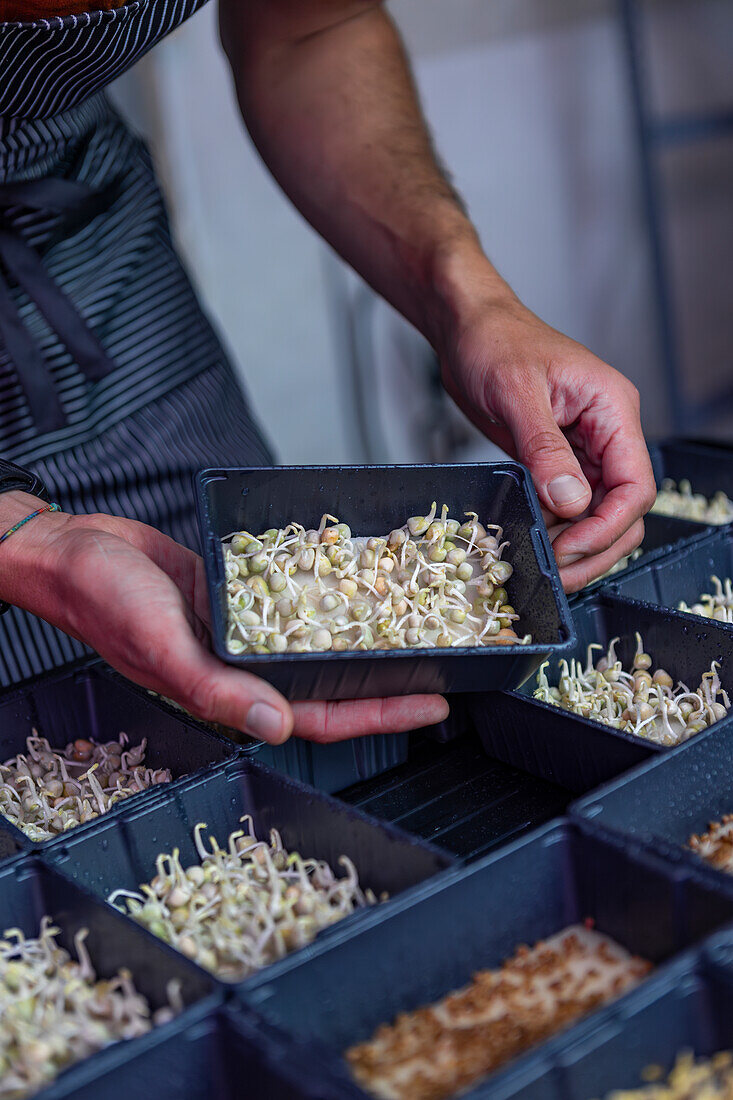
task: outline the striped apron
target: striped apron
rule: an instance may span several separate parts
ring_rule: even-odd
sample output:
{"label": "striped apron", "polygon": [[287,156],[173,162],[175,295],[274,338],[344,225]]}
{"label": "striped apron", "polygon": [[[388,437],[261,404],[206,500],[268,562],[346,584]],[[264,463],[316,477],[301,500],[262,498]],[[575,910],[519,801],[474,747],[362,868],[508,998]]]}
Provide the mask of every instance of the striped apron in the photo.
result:
{"label": "striped apron", "polygon": [[[191,548],[198,545],[192,498],[192,474],[203,465],[270,463],[271,457],[216,335],[204,314],[172,244],[166,212],[145,145],[128,130],[101,89],[207,0],[137,0],[118,9],[31,23],[0,23],[0,454],[36,471],[62,508],[71,512],[108,512],[149,523]],[[0,617],[0,685],[10,684],[85,654],[84,646],[18,608]]]}

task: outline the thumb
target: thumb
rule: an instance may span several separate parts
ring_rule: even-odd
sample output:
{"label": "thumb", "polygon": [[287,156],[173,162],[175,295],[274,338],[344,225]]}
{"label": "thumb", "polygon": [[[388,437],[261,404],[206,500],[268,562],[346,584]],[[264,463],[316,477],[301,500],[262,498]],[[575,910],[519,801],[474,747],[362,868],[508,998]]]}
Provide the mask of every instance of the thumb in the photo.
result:
{"label": "thumb", "polygon": [[544,387],[537,387],[519,399],[516,390],[508,396],[507,407],[502,411],[504,421],[512,433],[518,460],[529,468],[542,505],[558,517],[569,518],[579,515],[588,507],[593,493],[569,444],[555,420],[547,391]]}

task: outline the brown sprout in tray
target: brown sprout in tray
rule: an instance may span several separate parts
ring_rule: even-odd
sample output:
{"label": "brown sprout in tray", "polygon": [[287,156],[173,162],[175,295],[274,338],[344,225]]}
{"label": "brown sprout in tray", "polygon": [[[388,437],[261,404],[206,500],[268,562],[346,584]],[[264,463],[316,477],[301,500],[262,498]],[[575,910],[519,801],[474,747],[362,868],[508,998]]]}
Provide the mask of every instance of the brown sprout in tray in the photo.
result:
{"label": "brown sprout in tray", "polygon": [[644,978],[652,967],[646,960],[632,956],[613,940],[593,930],[592,922],[568,927],[531,948],[522,945],[499,968],[476,972],[468,986],[450,993],[437,1002],[399,1015],[393,1023],[380,1026],[371,1039],[351,1047],[345,1054],[356,1080],[379,1100],[445,1100],[468,1089],[529,1048],[566,1027],[603,1003],[613,1000]]}

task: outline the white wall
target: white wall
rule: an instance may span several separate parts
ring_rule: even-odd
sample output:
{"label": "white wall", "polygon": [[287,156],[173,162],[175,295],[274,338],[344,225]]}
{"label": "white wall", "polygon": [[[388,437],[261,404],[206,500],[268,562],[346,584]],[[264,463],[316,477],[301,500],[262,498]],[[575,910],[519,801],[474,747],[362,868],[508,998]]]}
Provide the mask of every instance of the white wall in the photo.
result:
{"label": "white wall", "polygon": [[[667,413],[655,348],[646,246],[641,217],[624,66],[616,23],[603,0],[396,0],[390,5],[413,52],[418,81],[439,148],[466,198],[490,255],[530,307],[631,376],[643,392],[647,428],[655,434],[666,429]],[[362,456],[348,403],[346,348],[337,338],[341,318],[333,313],[333,269],[324,246],[281,195],[261,165],[239,123],[226,64],[219,48],[213,2],[154,51],[117,89],[130,115],[151,135],[173,209],[178,238],[201,291],[248,382],[253,399],[283,461],[354,461]],[[389,350],[398,340],[382,334],[377,361],[367,369],[399,369]],[[387,306],[378,306],[374,324],[386,333],[401,326]],[[667,30],[679,36],[679,4],[671,2]],[[352,294],[356,283],[340,270],[335,276],[342,292]],[[720,39],[721,4],[707,4],[714,16],[713,37]],[[697,38],[694,69],[707,54]]]}

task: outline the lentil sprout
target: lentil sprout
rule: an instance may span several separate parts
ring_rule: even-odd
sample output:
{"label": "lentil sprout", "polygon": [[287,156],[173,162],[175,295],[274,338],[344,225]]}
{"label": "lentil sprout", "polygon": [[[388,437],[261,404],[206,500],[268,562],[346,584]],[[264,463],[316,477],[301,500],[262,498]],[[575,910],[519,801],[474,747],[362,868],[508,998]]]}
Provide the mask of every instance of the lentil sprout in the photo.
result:
{"label": "lentil sprout", "polygon": [[88,929],[80,929],[73,938],[77,960],[55,942],[61,930],[53,925],[49,916],[43,916],[38,938],[27,938],[19,928],[7,929],[0,941],[0,1099],[15,1100],[29,1096],[50,1082],[64,1069],[114,1042],[140,1036],[177,1015],[183,1008],[178,981],[168,983],[169,1005],[153,1013],[146,999],[136,990],[129,970],[121,969],[110,979],[98,980],[85,944]]}
{"label": "lentil sprout", "polygon": [[651,963],[630,953],[609,937],[594,931],[590,920],[583,925],[570,926],[531,947],[522,944],[500,967],[475,973],[469,985],[449,993],[438,1002],[400,1013],[394,1022],[379,1026],[371,1039],[352,1046],[344,1054],[358,1083],[381,1100],[443,1100],[464,1092],[520,1054],[638,984],[651,971]]}
{"label": "lentil sprout", "polygon": [[721,525],[733,521],[733,501],[722,491],[718,491],[709,499],[702,494],[693,492],[689,480],[681,480],[678,485],[671,479],[665,479],[651,510],[654,513],[697,521],[715,525]]}
{"label": "lentil sprout", "polygon": [[373,891],[360,889],[356,868],[346,855],[338,859],[346,874],[338,878],[327,863],[285,850],[278,830],[271,830],[269,844],[256,838],[250,814],[239,819],[246,827],[232,832],[223,850],[212,835],[209,849],[202,836],[206,823],[195,825],[194,840],[201,862],[185,868],[181,864],[178,850],[157,856],[155,877],[135,892],[122,889],[112,892],[107,901],[197,963],[225,981],[238,981],[314,940],[318,932],[363,907],[378,903]]}
{"label": "lentil sprout", "polygon": [[244,530],[227,535],[223,540],[229,611],[227,642],[229,652],[263,654],[527,644],[532,636],[519,637],[515,629],[519,617],[511,603],[506,587],[514,567],[501,557],[508,546],[501,527],[481,524],[475,512],[468,512],[466,522],[450,518],[444,505],[439,519],[435,502],[427,516],[411,516],[403,526],[382,537],[353,537],[349,526],[325,513],[317,530],[308,530],[296,523],[255,536]]}
{"label": "lentil sprout", "polygon": [[704,674],[695,692],[680,681],[676,685],[668,672],[661,668],[654,669],[651,656],[644,651],[641,635],[636,632],[637,647],[630,671],[624,670],[614,651],[620,638],[613,639],[603,657],[593,664],[593,652],[604,648],[598,644],[588,645],[585,668],[577,659],[561,660],[559,686],[550,685],[545,672],[549,662],[543,663],[538,674],[538,686],[532,695],[542,701],[665,746],[679,744],[725,717],[731,705],[729,698],[720,681],[717,662],[712,662],[710,670]]}
{"label": "lentil sprout", "polygon": [[683,601],[679,603],[678,609],[721,622],[729,624],[733,623],[733,586],[729,577],[722,583],[717,576],[713,575],[711,581],[715,589],[714,593],[708,594],[704,593],[700,595],[698,601],[690,607]]}
{"label": "lentil sprout", "polygon": [[118,802],[157,784],[171,782],[170,769],[150,769],[144,765],[146,741],[127,749],[128,737],[122,732],[118,739],[103,743],[81,738],[67,744],[63,750],[52,748],[46,738],[40,737],[35,729],[26,741],[26,753],[13,756],[0,766],[0,813],[34,841],[45,841],[107,812]]}
{"label": "lentil sprout", "polygon": [[717,869],[729,874],[733,874],[733,814],[729,813],[722,816],[720,820],[709,823],[707,831],[700,834],[693,833],[688,840],[687,846],[701,858],[708,862]]}

